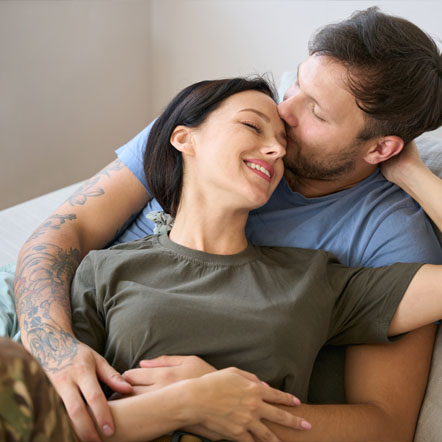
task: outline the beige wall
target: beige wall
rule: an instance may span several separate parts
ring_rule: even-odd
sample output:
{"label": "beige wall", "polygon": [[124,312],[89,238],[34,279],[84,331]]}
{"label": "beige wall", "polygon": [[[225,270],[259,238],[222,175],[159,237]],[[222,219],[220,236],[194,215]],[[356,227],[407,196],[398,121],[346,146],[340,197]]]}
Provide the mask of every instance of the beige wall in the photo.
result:
{"label": "beige wall", "polygon": [[43,1],[0,1],[0,190],[0,209],[86,178],[115,158],[114,149],[132,137],[149,119],[150,59],[150,38],[149,31],[150,9],[149,1],[128,0],[122,1]]}
{"label": "beige wall", "polygon": [[152,92],[152,109],[159,109],[181,88],[192,82],[209,78],[267,72],[272,72],[277,81],[284,71],[296,69],[297,65],[307,54],[307,42],[314,31],[325,24],[345,19],[354,11],[377,5],[385,12],[402,16],[412,21],[430,34],[442,38],[442,0],[374,0],[368,1],[336,0],[152,0],[152,33],[153,39],[152,54],[155,62],[152,66],[152,83],[156,86]]}
{"label": "beige wall", "polygon": [[[0,1],[0,148],[2,155],[0,165],[0,209],[88,177],[114,158],[113,150],[136,134],[151,118],[155,116],[178,90],[192,82],[203,79],[254,73],[272,72],[277,80],[283,71],[296,69],[297,63],[305,57],[308,38],[320,25],[347,17],[355,10],[373,5],[373,1],[295,0],[52,0]],[[410,19],[431,34],[442,37],[442,1],[417,1],[389,0],[374,2],[385,11]]]}

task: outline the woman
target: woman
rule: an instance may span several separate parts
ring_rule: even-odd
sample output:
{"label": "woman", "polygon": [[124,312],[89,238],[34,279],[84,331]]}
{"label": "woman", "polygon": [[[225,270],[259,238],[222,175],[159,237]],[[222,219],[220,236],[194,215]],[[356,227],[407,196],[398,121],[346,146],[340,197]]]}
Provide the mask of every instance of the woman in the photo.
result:
{"label": "woman", "polygon": [[[238,227],[247,216],[249,207],[258,207],[267,201],[282,176],[283,170],[282,157],[285,152],[285,134],[284,127],[278,115],[271,88],[263,79],[251,80],[237,79],[230,81],[213,81],[191,86],[177,96],[158,120],[158,134],[164,134],[173,128],[173,143],[187,155],[194,156],[186,127],[164,127],[184,116],[176,114],[182,112],[195,128],[204,126],[204,121],[208,115],[226,128],[230,123],[225,120],[232,118],[239,104],[241,108],[241,123],[217,136],[217,143],[209,143],[227,163],[234,155],[242,157],[247,146],[255,165],[246,166],[255,178],[250,182],[250,176],[246,176],[238,182],[238,170],[233,170],[233,162],[220,181],[211,183],[220,190],[216,196],[219,206],[219,214],[232,228],[218,233],[213,231],[215,210],[197,214],[211,220],[206,226],[211,230],[201,233],[200,240],[210,239],[211,244],[205,244],[212,252],[224,254],[236,253],[248,245]],[[309,424],[268,404],[297,405],[300,401],[291,395],[284,394],[261,383],[256,377],[243,371],[230,369],[181,385],[177,384],[155,393],[111,402],[117,430],[114,436],[114,440],[146,440],[185,426],[198,424],[229,439],[252,440],[251,434],[264,440],[278,440],[260,420],[264,419],[299,429],[309,428]],[[105,331],[102,323],[91,310],[98,311],[88,303],[99,298],[94,290],[83,290],[87,275],[92,275],[92,264],[88,263],[90,256],[85,262],[72,287],[72,302],[76,333],[80,336],[85,332],[95,343],[103,354],[108,341],[124,335],[131,340],[130,346],[116,344],[119,348],[115,353],[114,365],[124,370],[132,366],[125,363],[127,354],[137,355],[142,346],[136,341],[145,333],[137,334],[133,341],[126,330],[116,330],[125,323],[134,326],[137,319],[125,317],[122,323]],[[192,206],[197,199],[200,208],[206,191],[198,192],[200,177],[194,183],[192,193],[184,192],[182,202],[187,199]],[[262,119],[265,124],[265,141],[258,144],[253,123],[254,118]],[[194,164],[195,170],[207,170],[213,177],[218,175],[209,172],[211,157],[201,155],[202,151],[196,156],[200,164]],[[128,301],[134,306],[139,300],[123,295],[118,310]],[[155,155],[158,162],[168,161],[161,156],[169,154],[160,148]],[[269,161],[258,169],[256,156],[266,157]],[[254,415],[249,424],[239,424],[247,414]],[[119,253],[116,246],[108,256],[112,261]],[[236,207],[230,213],[223,208],[232,204]],[[239,186],[240,192],[233,192],[232,185]],[[157,412],[144,413],[147,406]],[[199,221],[187,218],[195,227]],[[179,222],[174,229],[175,234],[179,234]],[[206,144],[209,140],[199,140],[198,145]],[[102,275],[112,276],[104,268]],[[120,274],[123,281],[129,276]],[[181,190],[181,184],[177,183],[176,189]],[[180,234],[186,234],[186,229],[182,229]],[[247,406],[247,399],[254,402]],[[162,266],[158,260],[159,269],[158,276]],[[176,196],[174,191],[166,194]],[[224,111],[219,114],[218,107]],[[143,266],[142,273],[147,274]],[[195,131],[191,136],[198,136]],[[213,404],[212,410],[208,404]],[[241,402],[241,406],[234,403]]]}
{"label": "woman", "polygon": [[[282,176],[282,157],[285,152],[284,128],[265,87],[252,87],[246,79],[234,79],[198,83],[182,91],[160,116],[152,130],[146,150],[145,167],[150,191],[166,211],[177,216],[170,234],[156,235],[105,251],[96,251],[87,256],[78,270],[72,285],[73,325],[78,338],[100,352],[120,371],[136,366],[140,360],[164,354],[197,354],[218,369],[234,365],[254,373],[273,386],[304,398],[313,361],[319,348],[327,341],[337,344],[387,341],[387,335],[392,336],[434,321],[442,310],[431,287],[442,281],[442,270],[434,266],[400,264],[378,269],[348,269],[326,252],[287,248],[255,247],[247,243],[244,230],[248,212],[266,202]],[[112,409],[117,425],[115,439],[150,438],[179,427],[204,423],[207,429],[229,438],[229,434],[199,416],[204,408],[184,406],[188,421],[163,423],[165,407],[160,407],[146,426],[145,405],[168,392],[189,398],[190,387],[199,392],[198,381],[207,386],[217,378],[213,375],[172,385],[160,394],[150,393],[112,403]],[[255,422],[232,435],[234,440],[247,440],[269,430]],[[416,298],[424,292],[427,300],[416,308]]]}

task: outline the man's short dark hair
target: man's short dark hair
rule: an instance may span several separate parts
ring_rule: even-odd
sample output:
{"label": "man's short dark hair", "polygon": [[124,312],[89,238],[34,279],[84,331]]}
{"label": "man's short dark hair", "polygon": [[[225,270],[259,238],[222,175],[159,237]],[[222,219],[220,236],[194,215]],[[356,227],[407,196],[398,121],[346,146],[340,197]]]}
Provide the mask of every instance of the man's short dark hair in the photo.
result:
{"label": "man's short dark hair", "polygon": [[309,54],[325,55],[343,64],[347,69],[347,86],[355,98],[357,104],[366,114],[366,125],[359,137],[363,141],[376,136],[397,135],[406,143],[426,131],[437,129],[442,123],[442,56],[434,40],[414,24],[402,18],[381,13],[376,6],[363,11],[357,11],[347,20],[321,28],[312,38],[309,43]]}

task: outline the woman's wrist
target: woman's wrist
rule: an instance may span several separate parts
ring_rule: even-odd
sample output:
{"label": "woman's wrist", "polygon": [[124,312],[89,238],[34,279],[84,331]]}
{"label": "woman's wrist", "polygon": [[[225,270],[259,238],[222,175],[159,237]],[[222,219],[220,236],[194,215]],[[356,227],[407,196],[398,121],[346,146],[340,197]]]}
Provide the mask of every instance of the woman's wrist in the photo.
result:
{"label": "woman's wrist", "polygon": [[421,205],[423,200],[425,200],[429,192],[431,194],[438,179],[431,171],[428,167],[424,166],[425,167],[417,167],[404,172],[402,181],[401,179],[398,185]]}
{"label": "woman's wrist", "polygon": [[194,378],[177,382],[166,387],[174,401],[176,402],[175,419],[178,419],[180,423],[180,428],[195,425],[201,423],[201,402],[199,393],[201,390],[200,385],[200,378]]}

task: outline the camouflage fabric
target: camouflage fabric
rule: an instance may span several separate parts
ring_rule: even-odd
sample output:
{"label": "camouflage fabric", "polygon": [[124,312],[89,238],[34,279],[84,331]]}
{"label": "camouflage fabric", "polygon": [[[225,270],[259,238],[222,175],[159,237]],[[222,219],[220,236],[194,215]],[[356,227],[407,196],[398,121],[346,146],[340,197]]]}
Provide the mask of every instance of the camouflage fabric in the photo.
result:
{"label": "camouflage fabric", "polygon": [[0,441],[16,442],[55,442],[76,441],[69,418],[61,400],[43,370],[35,359],[20,345],[8,339],[0,338]]}

